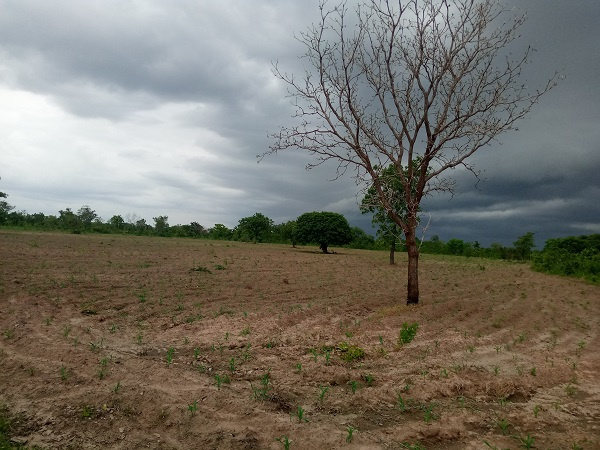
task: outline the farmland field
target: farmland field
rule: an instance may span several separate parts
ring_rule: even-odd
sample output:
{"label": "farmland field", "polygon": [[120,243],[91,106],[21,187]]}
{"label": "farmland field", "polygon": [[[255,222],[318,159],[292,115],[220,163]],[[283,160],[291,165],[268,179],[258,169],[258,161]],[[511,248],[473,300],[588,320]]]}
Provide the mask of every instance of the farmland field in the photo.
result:
{"label": "farmland field", "polygon": [[9,435],[15,442],[47,448],[266,449],[289,448],[434,449],[532,448],[549,449],[600,449],[600,321],[600,287],[577,280],[531,272],[529,265],[482,259],[421,255],[421,305],[406,307],[406,254],[397,254],[397,266],[389,266],[386,252],[334,249],[337,254],[321,255],[317,248],[186,239],[101,235],[74,235],[0,231],[0,405],[13,420]]}

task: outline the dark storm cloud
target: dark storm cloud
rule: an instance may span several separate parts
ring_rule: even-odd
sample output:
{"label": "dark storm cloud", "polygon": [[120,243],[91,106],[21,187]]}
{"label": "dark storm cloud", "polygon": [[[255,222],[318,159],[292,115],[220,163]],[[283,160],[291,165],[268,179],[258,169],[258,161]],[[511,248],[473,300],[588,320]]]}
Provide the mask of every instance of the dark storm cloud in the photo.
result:
{"label": "dark storm cloud", "polygon": [[[283,71],[303,74],[302,48],[292,35],[306,29],[318,17],[318,1],[272,0],[234,1],[74,1],[0,0],[0,88],[34,93],[49,105],[45,116],[30,115],[31,107],[24,105],[18,114],[27,115],[27,121],[2,122],[5,130],[17,129],[2,141],[5,163],[14,173],[2,173],[2,188],[24,209],[56,213],[59,208],[89,204],[105,214],[135,212],[149,219],[168,214],[170,224],[195,220],[207,226],[220,222],[233,227],[240,218],[260,211],[278,222],[295,218],[303,212],[328,209],[344,213],[352,222],[370,231],[369,218],[361,215],[356,204],[358,188],[349,174],[336,181],[328,181],[336,176],[334,162],[308,172],[303,169],[311,157],[300,152],[288,151],[256,163],[256,156],[266,151],[271,143],[268,134],[291,122],[294,111],[286,97],[285,87],[271,75],[271,61],[278,61]],[[599,187],[600,157],[600,61],[598,57],[600,2],[593,0],[562,1],[510,0],[508,6],[529,15],[519,45],[532,44],[536,49],[526,75],[532,89],[542,86],[558,69],[565,77],[518,126],[520,131],[500,136],[500,142],[482,150],[472,159],[485,181],[478,184],[470,173],[454,170],[460,195],[429,198],[424,203],[424,224],[432,216],[425,235],[508,244],[527,231],[535,231],[540,245],[546,237],[600,231]],[[56,174],[43,182],[39,175],[51,171]]]}

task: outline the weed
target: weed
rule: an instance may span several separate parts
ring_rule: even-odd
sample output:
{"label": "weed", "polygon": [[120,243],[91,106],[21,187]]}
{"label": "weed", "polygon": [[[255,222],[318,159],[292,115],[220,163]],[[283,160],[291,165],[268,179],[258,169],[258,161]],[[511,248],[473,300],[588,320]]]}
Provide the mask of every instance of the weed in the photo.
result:
{"label": "weed", "polygon": [[192,417],[196,415],[197,411],[197,400],[194,400],[194,401],[192,404],[188,405],[188,410],[189,410]]}
{"label": "weed", "polygon": [[9,330],[5,330],[3,333],[6,339],[11,339],[14,335],[14,329],[8,329]]}
{"label": "weed", "polygon": [[166,358],[167,366],[169,366],[171,365],[173,361],[174,351],[175,351],[173,347],[169,347],[169,348],[167,351]]}
{"label": "weed", "polygon": [[327,386],[323,386],[319,385],[320,392],[319,395],[319,401],[322,403],[326,394],[328,393],[329,387]]}
{"label": "weed", "polygon": [[176,311],[183,311],[184,309],[184,305],[180,303],[180,305],[179,303],[176,307]]}
{"label": "weed", "polygon": [[304,417],[305,411],[299,404],[297,407],[296,413],[295,414],[298,419],[298,422],[309,422],[309,420]]}
{"label": "weed", "polygon": [[353,434],[356,429],[350,425],[348,425],[347,430],[347,434],[346,441],[347,443],[351,443],[353,439]]}
{"label": "weed", "polygon": [[94,412],[94,410],[93,406],[84,405],[82,408],[81,414],[82,418],[86,418],[90,419],[92,416]]}
{"label": "weed", "polygon": [[114,334],[118,329],[118,327],[114,324],[112,324],[109,329],[109,333]]}
{"label": "weed", "polygon": [[226,267],[222,265],[218,264],[216,265],[214,265],[214,269],[217,270],[226,270]]}
{"label": "weed", "polygon": [[398,344],[401,345],[410,343],[415,337],[418,329],[418,323],[409,324],[405,322],[403,324],[399,334]]}
{"label": "weed", "polygon": [[350,345],[345,342],[341,342],[337,347],[340,352],[340,358],[345,361],[350,362],[360,359],[364,358],[365,353],[362,348],[354,345]]}
{"label": "weed", "polygon": [[200,266],[190,269],[191,272],[200,272],[207,273],[211,274],[212,272],[207,268],[203,266]]}
{"label": "weed", "polygon": [[346,337],[351,338],[353,337],[353,332],[349,331],[346,331],[345,333]]}
{"label": "weed", "polygon": [[367,386],[372,386],[374,381],[374,377],[372,374],[368,373],[362,375],[363,380],[366,382]]}
{"label": "weed", "polygon": [[283,445],[283,447],[285,450],[289,450],[292,441],[290,440],[289,439],[287,435],[283,435],[281,436],[275,439],[275,440]]}

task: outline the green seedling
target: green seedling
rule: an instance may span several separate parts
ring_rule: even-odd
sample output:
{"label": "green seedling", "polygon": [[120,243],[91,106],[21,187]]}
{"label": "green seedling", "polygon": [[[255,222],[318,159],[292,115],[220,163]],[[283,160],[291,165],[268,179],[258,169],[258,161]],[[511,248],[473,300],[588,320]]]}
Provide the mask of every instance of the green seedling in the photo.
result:
{"label": "green seedling", "polygon": [[362,375],[363,380],[366,382],[367,386],[372,386],[374,379],[373,375],[369,373]]}
{"label": "green seedling", "polygon": [[536,376],[537,374],[537,372],[536,367],[532,367],[530,370],[530,374],[533,376]]}
{"label": "green seedling", "polygon": [[171,365],[173,361],[174,351],[175,351],[173,347],[171,347],[167,350],[166,359],[167,365],[169,366]]}
{"label": "green seedling", "polygon": [[296,414],[295,414],[298,419],[298,422],[309,422],[309,420],[304,417],[305,411],[299,404],[297,407]]}
{"label": "green seedling", "polygon": [[418,323],[409,324],[405,322],[403,324],[399,334],[398,345],[402,345],[410,343],[415,337],[418,329]]}
{"label": "green seedling", "polygon": [[401,448],[408,450],[425,450],[425,448],[418,444],[412,444],[405,442],[403,442],[399,445],[401,445]]}
{"label": "green seedling", "polygon": [[229,332],[226,332],[225,335],[225,341],[228,341],[229,337]]}
{"label": "green seedling", "polygon": [[285,450],[289,450],[292,441],[290,441],[287,435],[283,435],[281,436],[275,439],[275,440],[283,445],[283,447]]}
{"label": "green seedling", "polygon": [[145,289],[143,291],[138,294],[137,295],[138,298],[140,303],[145,303],[147,300],[147,293]]}
{"label": "green seedling", "polygon": [[121,384],[119,380],[112,390],[112,392],[116,394],[120,391],[121,387]]}
{"label": "green seedling", "polygon": [[200,353],[200,349],[197,347],[195,347],[194,350],[194,358],[196,361],[199,357]]}
{"label": "green seedling", "polygon": [[235,372],[236,369],[235,364],[235,359],[232,357],[229,362],[229,368],[232,373]]}
{"label": "green seedling", "polygon": [[295,372],[299,374],[300,373],[302,372],[302,365],[301,363],[297,363],[295,366]]}
{"label": "green seedling", "polygon": [[350,425],[348,425],[347,430],[347,434],[346,441],[347,443],[351,443],[353,439],[353,434],[356,429]]}
{"label": "green seedling", "polygon": [[325,353],[325,358],[326,362],[325,363],[326,365],[330,365],[331,354],[332,352],[331,350],[327,350]]}
{"label": "green seedling", "polygon": [[215,377],[215,382],[218,389],[219,391],[222,384],[230,384],[231,381],[228,375],[227,374],[223,375],[215,374],[214,379]]}
{"label": "green seedling", "polygon": [[65,366],[61,366],[60,373],[62,382],[67,380],[69,375],[67,370]]}
{"label": "green seedling", "polygon": [[498,447],[491,444],[488,441],[484,440],[483,439],[483,443],[487,445],[490,449],[495,450],[510,450],[509,448],[503,449],[499,449]]}
{"label": "green seedling", "polygon": [[539,405],[535,405],[533,409],[535,419],[536,418],[537,418],[540,411],[541,411],[541,407]]}
{"label": "green seedling", "polygon": [[510,425],[510,423],[505,419],[507,418],[503,418],[499,420],[498,420],[496,424],[501,430],[504,435],[506,434]]}
{"label": "green seedling", "polygon": [[113,334],[118,330],[118,327],[114,324],[112,324],[109,329],[109,331],[112,335]]}
{"label": "green seedling", "polygon": [[194,401],[192,404],[188,405],[188,409],[190,412],[191,416],[195,416],[197,412],[197,400],[194,400]]}
{"label": "green seedling", "polygon": [[317,361],[318,353],[316,349],[314,348],[313,347],[310,351],[310,352],[313,356],[315,362]]}
{"label": "green seedling", "polygon": [[250,330],[249,326],[246,326],[241,332],[240,334],[243,336],[248,336],[250,334]]}
{"label": "green seedling", "polygon": [[261,387],[256,389],[251,382],[251,387],[253,390],[253,395],[254,399],[260,400],[264,400],[269,398],[268,392],[270,383],[270,371],[262,376],[260,381]]}
{"label": "green seedling", "polygon": [[66,339],[68,337],[71,331],[71,326],[69,326],[65,325],[63,328],[63,335]]}
{"label": "green seedling", "polygon": [[108,364],[108,360],[107,358],[103,358],[100,362],[100,366],[101,366],[100,370],[98,372],[98,376],[100,380],[104,379],[106,377],[106,373]]}
{"label": "green seedling", "polygon": [[353,394],[356,393],[356,392],[359,387],[359,383],[356,381],[351,381],[349,382],[351,389],[351,391]]}
{"label": "green seedling", "polygon": [[139,333],[138,333],[136,337],[136,341],[137,345],[141,345],[143,341],[143,336],[141,332]]}
{"label": "green seedling", "polygon": [[89,419],[93,415],[94,409],[92,406],[85,405],[82,408],[82,410],[81,414],[83,418],[87,418]]}
{"label": "green seedling", "polygon": [[422,410],[423,408],[424,415],[424,419],[425,423],[429,424],[432,421],[437,419],[438,417],[434,412],[433,410],[435,406],[434,404],[429,404],[431,405],[423,405]]}
{"label": "green seedling", "polygon": [[323,386],[319,385],[320,392],[319,395],[319,401],[322,403],[326,394],[328,393],[329,387],[327,386]]}
{"label": "green seedling", "polygon": [[405,401],[404,400],[400,393],[399,394],[398,392],[397,397],[396,405],[400,412],[405,412],[408,408]]}
{"label": "green seedling", "polygon": [[380,345],[383,346],[383,338],[380,334],[378,337]]}
{"label": "green seedling", "polygon": [[529,434],[525,437],[519,436],[512,436],[519,441],[519,447],[527,449],[530,449],[535,448],[535,438]]}

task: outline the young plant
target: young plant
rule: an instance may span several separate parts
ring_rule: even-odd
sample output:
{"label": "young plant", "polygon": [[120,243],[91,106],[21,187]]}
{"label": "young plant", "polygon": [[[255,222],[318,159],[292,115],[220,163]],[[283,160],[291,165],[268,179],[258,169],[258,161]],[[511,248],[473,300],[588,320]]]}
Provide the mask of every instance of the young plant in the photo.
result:
{"label": "young plant", "polygon": [[141,332],[139,332],[136,337],[136,341],[137,345],[141,345],[143,341],[143,336]]}
{"label": "young plant", "polygon": [[190,412],[192,417],[196,415],[197,411],[197,400],[194,400],[194,401],[192,404],[188,405],[188,409]]}
{"label": "young plant", "polygon": [[309,420],[304,417],[305,411],[299,404],[297,407],[296,413],[295,414],[298,419],[298,422],[309,422]]}
{"label": "young plant", "polygon": [[351,388],[351,391],[354,395],[359,387],[359,383],[356,381],[350,381],[349,383]]}
{"label": "young plant", "polygon": [[374,378],[372,374],[368,373],[362,375],[363,380],[366,382],[367,386],[371,387],[374,381]]}
{"label": "young plant", "polygon": [[505,419],[507,418],[503,418],[499,420],[498,420],[496,424],[501,430],[504,435],[506,434],[510,425],[510,423]]}
{"label": "young plant", "polygon": [[112,392],[116,394],[120,391],[121,387],[121,385],[120,381],[118,381],[114,388],[113,387]]}
{"label": "young plant", "polygon": [[200,349],[197,347],[195,347],[194,350],[194,358],[196,361],[199,357],[200,353]]}
{"label": "young plant", "polygon": [[232,373],[234,373],[236,369],[235,365],[235,361],[234,357],[232,357],[229,362],[229,368]]}
{"label": "young plant", "polygon": [[61,366],[60,373],[62,382],[67,380],[69,375],[68,371],[65,366]]}
{"label": "young plant", "polygon": [[264,375],[262,376],[260,382],[261,386],[260,388],[256,388],[251,384],[253,391],[253,395],[254,399],[260,400],[269,399],[268,393],[270,382],[270,370]]}
{"label": "young plant", "polygon": [[295,366],[295,372],[299,374],[302,372],[302,365],[301,363],[297,363]]}
{"label": "young plant", "polygon": [[353,439],[353,434],[356,429],[350,425],[348,425],[347,430],[347,434],[346,441],[347,443],[351,443]]}
{"label": "young plant", "polygon": [[327,386],[323,386],[319,385],[320,392],[319,395],[319,401],[322,403],[326,394],[328,393],[329,387]]}
{"label": "young plant", "polygon": [[535,448],[535,438],[529,434],[525,437],[519,436],[514,436],[519,442],[519,447],[527,449],[530,449]]}
{"label": "young plant", "polygon": [[172,364],[173,360],[174,351],[175,351],[173,347],[169,347],[169,348],[167,351],[166,358],[167,366],[169,366]]}
{"label": "young plant", "polygon": [[403,324],[399,334],[398,345],[402,345],[410,343],[415,337],[418,329],[418,323],[409,324],[405,322]]}
{"label": "young plant", "polygon": [[275,440],[283,445],[283,447],[285,450],[289,450],[292,441],[290,441],[287,435],[283,435],[281,436],[275,439]]}

